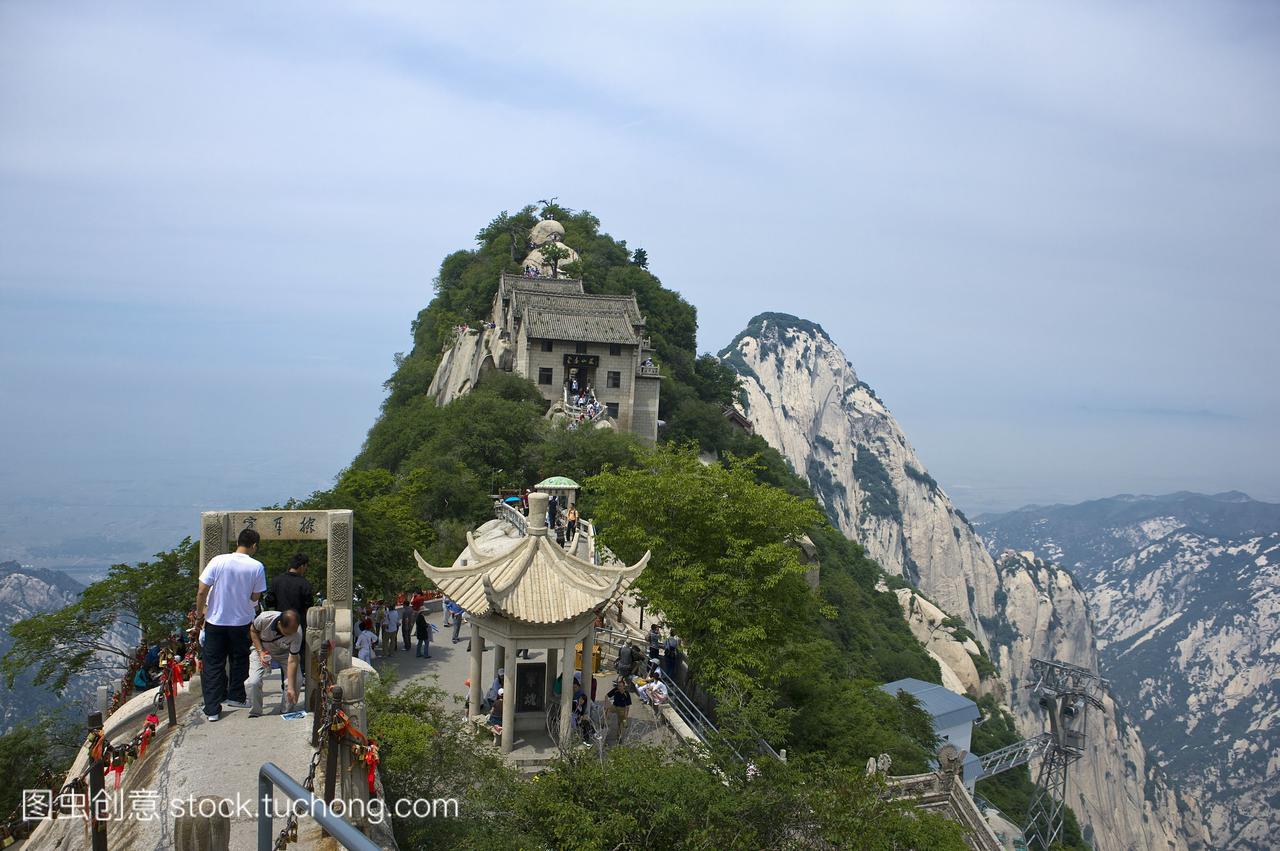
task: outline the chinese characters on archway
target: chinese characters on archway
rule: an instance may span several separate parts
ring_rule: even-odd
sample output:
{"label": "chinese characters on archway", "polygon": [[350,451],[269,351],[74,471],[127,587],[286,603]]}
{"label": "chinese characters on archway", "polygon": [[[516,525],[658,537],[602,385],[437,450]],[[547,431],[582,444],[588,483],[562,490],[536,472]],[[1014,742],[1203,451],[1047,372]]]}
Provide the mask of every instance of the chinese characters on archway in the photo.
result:
{"label": "chinese characters on archway", "polygon": [[328,518],[326,512],[299,511],[253,512],[229,513],[228,518],[227,530],[231,539],[235,538],[241,530],[248,528],[257,531],[264,540],[273,540],[326,539],[328,532]]}

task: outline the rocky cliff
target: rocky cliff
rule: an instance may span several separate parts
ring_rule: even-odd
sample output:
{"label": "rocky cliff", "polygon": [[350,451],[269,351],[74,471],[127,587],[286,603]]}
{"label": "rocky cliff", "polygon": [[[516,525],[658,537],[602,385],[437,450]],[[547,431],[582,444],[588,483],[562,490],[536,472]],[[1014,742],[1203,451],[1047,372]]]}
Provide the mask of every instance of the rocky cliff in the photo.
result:
{"label": "rocky cliff", "polygon": [[1280,642],[1280,506],[1254,501],[1235,493],[1212,496],[1182,493],[1158,497],[1122,496],[1070,506],[1033,507],[982,518],[981,526],[994,542],[1053,552],[1068,565],[1087,592],[1098,638],[1100,660],[1118,702],[1128,710],[1154,757],[1186,796],[1201,802],[1213,848],[1271,848],[1280,825],[1275,793],[1280,767]]}
{"label": "rocky cliff", "polygon": [[[1096,668],[1095,641],[1083,594],[1065,573],[1042,563],[1008,561],[1000,569],[970,524],[923,465],[885,404],[856,374],[849,360],[819,325],[784,314],[768,313],[756,317],[719,355],[743,378],[738,406],[756,429],[809,483],[835,523],[890,572],[905,577],[942,610],[958,616],[990,652],[1008,678],[1004,689],[1025,734],[1041,730],[1022,680],[1035,654]],[[1099,849],[1182,849],[1196,832],[1193,813],[1187,830],[1169,791],[1147,765],[1144,746],[1111,705],[1105,716],[1095,719],[1088,766],[1073,770],[1070,800]]]}
{"label": "rocky cliff", "polygon": [[[76,601],[82,588],[77,582],[56,571],[26,567],[12,561],[0,563],[0,655],[8,651],[12,643],[7,630],[16,622],[36,614],[57,610]],[[35,717],[59,703],[54,696],[42,688],[33,688],[28,678],[20,677],[12,689],[5,688],[0,680],[0,732],[6,731],[16,724]],[[93,684],[79,683],[68,689],[73,698],[81,698],[93,690]]]}

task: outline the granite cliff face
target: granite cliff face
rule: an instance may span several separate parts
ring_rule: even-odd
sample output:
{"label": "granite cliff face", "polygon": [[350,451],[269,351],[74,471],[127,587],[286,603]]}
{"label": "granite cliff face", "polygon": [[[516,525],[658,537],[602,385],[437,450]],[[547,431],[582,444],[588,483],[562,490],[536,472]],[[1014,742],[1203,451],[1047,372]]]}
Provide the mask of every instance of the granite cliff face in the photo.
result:
{"label": "granite cliff face", "polygon": [[1185,493],[1158,497],[1118,497],[1070,506],[1033,507],[982,518],[981,527],[994,543],[1032,547],[1057,554],[1070,568],[1087,591],[1098,637],[1100,662],[1118,701],[1129,711],[1153,755],[1185,795],[1201,802],[1212,848],[1270,849],[1280,825],[1275,788],[1280,771],[1280,567],[1280,506],[1254,501],[1235,493],[1212,496]]}
{"label": "granite cliff face", "polygon": [[[57,610],[74,602],[82,589],[75,581],[56,571],[34,568],[25,568],[16,562],[2,562],[0,566],[0,656],[8,651],[12,643],[7,630],[16,622],[36,614]],[[43,689],[33,688],[25,678],[20,677],[12,690],[7,689],[0,680],[0,732],[6,731],[16,724],[34,717],[58,703],[52,694]],[[93,687],[82,684],[73,694],[83,697],[86,689],[92,693]]]}
{"label": "granite cliff face", "polygon": [[[997,663],[1006,680],[984,682],[982,688],[1006,695],[1026,735],[1042,730],[1023,681],[1033,655],[1097,668],[1096,644],[1083,593],[1063,570],[1015,555],[997,565],[972,526],[927,471],[886,406],[868,385],[859,380],[849,360],[819,325],[784,314],[766,313],[756,317],[719,355],[743,378],[738,406],[756,429],[809,483],[834,522],[891,573],[905,577],[941,610],[960,617]],[[1112,704],[1105,714],[1091,721],[1089,766],[1072,771],[1070,801],[1099,850],[1198,847],[1196,813],[1182,814],[1172,794],[1146,763],[1145,748]],[[910,623],[912,616],[908,600],[903,609]]]}

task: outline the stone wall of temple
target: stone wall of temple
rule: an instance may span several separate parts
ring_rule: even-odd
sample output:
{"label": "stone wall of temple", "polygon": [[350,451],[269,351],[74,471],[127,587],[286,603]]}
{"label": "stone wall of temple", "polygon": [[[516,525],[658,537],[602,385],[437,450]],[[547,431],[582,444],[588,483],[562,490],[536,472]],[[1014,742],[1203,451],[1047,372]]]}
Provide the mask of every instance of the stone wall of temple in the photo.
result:
{"label": "stone wall of temple", "polygon": [[635,378],[635,395],[634,410],[631,430],[649,444],[653,444],[656,440],[658,421],[658,405],[661,379],[652,377]]}

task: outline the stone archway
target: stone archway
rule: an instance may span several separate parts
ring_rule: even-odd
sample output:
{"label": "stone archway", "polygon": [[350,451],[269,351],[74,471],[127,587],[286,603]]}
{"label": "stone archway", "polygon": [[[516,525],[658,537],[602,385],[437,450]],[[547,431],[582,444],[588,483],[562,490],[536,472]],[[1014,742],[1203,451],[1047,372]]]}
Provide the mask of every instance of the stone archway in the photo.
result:
{"label": "stone archway", "polygon": [[349,510],[299,510],[263,511],[210,511],[201,513],[200,572],[212,557],[234,550],[234,542],[242,529],[255,528],[263,541],[286,540],[325,540],[327,544],[327,599],[334,607],[336,640],[338,645],[350,649],[352,644],[353,552],[353,512]]}

